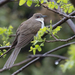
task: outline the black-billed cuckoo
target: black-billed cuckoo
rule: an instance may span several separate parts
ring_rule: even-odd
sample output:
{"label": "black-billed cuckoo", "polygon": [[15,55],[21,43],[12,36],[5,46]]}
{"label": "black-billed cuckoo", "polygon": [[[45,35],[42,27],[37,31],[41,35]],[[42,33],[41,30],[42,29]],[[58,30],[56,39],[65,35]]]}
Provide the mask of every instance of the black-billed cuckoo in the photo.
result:
{"label": "black-billed cuckoo", "polygon": [[11,67],[14,63],[21,49],[22,48],[26,46],[33,38],[37,33],[39,30],[39,29],[44,27],[44,19],[45,15],[43,15],[40,13],[35,13],[32,17],[22,23],[17,30],[16,35],[16,37],[14,41],[12,46],[16,45],[15,46],[15,49],[14,50],[6,62],[3,68],[7,68]]}

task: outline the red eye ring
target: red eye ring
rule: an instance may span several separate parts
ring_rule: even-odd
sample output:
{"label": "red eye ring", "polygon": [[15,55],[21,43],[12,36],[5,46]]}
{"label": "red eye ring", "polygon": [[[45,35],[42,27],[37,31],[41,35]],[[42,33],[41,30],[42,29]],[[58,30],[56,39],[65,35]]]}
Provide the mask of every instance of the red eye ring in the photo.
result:
{"label": "red eye ring", "polygon": [[37,18],[40,18],[40,16],[37,16]]}

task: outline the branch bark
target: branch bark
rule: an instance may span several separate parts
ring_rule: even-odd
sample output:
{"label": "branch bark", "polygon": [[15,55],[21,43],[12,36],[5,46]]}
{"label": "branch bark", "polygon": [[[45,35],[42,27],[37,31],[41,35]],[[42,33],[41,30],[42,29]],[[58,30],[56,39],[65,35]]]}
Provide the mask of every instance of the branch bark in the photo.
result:
{"label": "branch bark", "polygon": [[52,54],[42,55],[44,54],[38,54],[34,55],[29,55],[30,58],[37,57],[53,57],[63,59],[68,59],[68,58],[63,56]]}
{"label": "branch bark", "polygon": [[0,0],[0,6],[2,6],[11,0]]}
{"label": "branch bark", "polygon": [[42,4],[39,5],[44,6],[42,7],[46,8],[51,11],[60,15],[61,16],[65,17],[69,19],[75,19],[75,16],[72,16],[62,13],[59,11],[53,10],[55,9],[47,8],[49,7]]}
{"label": "branch bark", "polygon": [[75,35],[67,39],[59,39],[55,38],[55,40],[46,40],[44,41],[48,43],[53,42],[67,42],[75,38]]}
{"label": "branch bark", "polygon": [[[53,25],[53,29],[54,29],[58,26],[59,26],[63,23],[67,21],[69,19],[67,17],[63,17],[65,18],[61,18],[63,19],[57,22],[57,23]],[[73,12],[69,14],[71,16],[75,14],[75,11],[73,11]],[[75,30],[72,25],[73,32],[75,33]],[[49,25],[48,27],[50,27]],[[74,27],[75,27],[75,26],[74,25]]]}
{"label": "branch bark", "polygon": [[1,48],[0,46],[0,50],[7,49],[8,49],[12,46],[2,46]]}

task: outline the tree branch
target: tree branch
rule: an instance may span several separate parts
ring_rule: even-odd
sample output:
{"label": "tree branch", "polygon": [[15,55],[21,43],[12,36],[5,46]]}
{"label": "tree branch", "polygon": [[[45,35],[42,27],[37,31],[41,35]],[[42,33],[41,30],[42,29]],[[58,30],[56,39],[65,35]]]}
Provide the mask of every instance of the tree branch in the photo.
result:
{"label": "tree branch", "polygon": [[[17,75],[19,73],[27,67],[39,59],[41,57],[38,57],[34,59],[22,67],[18,70],[11,75]],[[53,49],[52,50],[45,53],[42,55],[46,55],[50,53],[54,52],[60,49],[68,46],[72,44],[75,44],[75,42],[73,42],[65,44]]]}
{"label": "tree branch", "polygon": [[71,16],[60,12],[56,10],[52,9],[47,6],[44,5],[40,3],[41,7],[42,5],[43,7],[48,9],[48,10],[58,14],[61,16],[63,16],[69,19],[75,19],[75,16]]}
{"label": "tree branch", "polygon": [[0,56],[0,58],[7,53],[12,49],[15,47],[10,47],[7,51]]}
{"label": "tree branch", "polygon": [[7,49],[8,49],[12,46],[2,46],[1,48],[0,46],[0,50]]}
{"label": "tree branch", "polygon": [[[75,25],[71,19],[69,19],[66,21],[71,29],[74,33],[75,35]],[[59,8],[55,10],[59,11],[59,9],[63,12],[61,8],[59,6]],[[54,0],[48,0],[55,3],[57,2]],[[66,14],[66,13],[65,12],[65,14]],[[72,16],[72,15],[71,14],[71,16]]]}
{"label": "tree branch", "polygon": [[[53,29],[54,29],[58,26],[59,26],[63,23],[67,21],[69,19],[67,17],[63,17],[65,18],[61,18],[63,19],[57,22],[57,23],[53,25]],[[73,12],[68,15],[70,16],[75,14],[75,11],[73,11]],[[49,25],[48,27],[50,27]],[[75,30],[75,29],[74,28],[74,30]]]}
{"label": "tree branch", "polygon": [[0,6],[2,6],[8,2],[12,0],[0,0]]}
{"label": "tree branch", "polygon": [[37,57],[54,57],[62,59],[68,59],[68,58],[63,56],[52,54],[45,55],[41,54],[38,54],[34,55],[29,55],[30,58]]}
{"label": "tree branch", "polygon": [[8,37],[15,37],[16,35],[17,34],[13,34]]}
{"label": "tree branch", "polygon": [[21,62],[17,63],[12,66],[8,68],[3,69],[5,68],[0,69],[0,72],[4,72],[2,71],[9,69],[13,67],[18,66],[27,62],[33,59],[34,57],[33,58],[29,58]]}
{"label": "tree branch", "polygon": [[75,38],[75,35],[67,39],[57,39],[57,38],[54,40],[46,40],[44,41],[48,43],[53,42],[60,42],[58,41],[63,42],[67,42]]}

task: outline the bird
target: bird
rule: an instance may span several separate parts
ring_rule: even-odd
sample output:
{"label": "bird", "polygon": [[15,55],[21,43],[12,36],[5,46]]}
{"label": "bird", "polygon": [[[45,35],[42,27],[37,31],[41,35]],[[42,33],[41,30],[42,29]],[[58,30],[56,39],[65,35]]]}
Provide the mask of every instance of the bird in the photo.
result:
{"label": "bird", "polygon": [[37,13],[33,14],[33,16],[27,20],[21,23],[21,24],[18,28],[16,32],[16,36],[14,42],[12,43],[12,47],[15,46],[14,50],[13,51],[8,59],[5,64],[3,68],[4,69],[8,68],[12,66],[13,66],[14,63],[21,49],[26,46],[26,45],[30,43],[31,40],[32,42],[33,37],[37,35],[37,33],[39,30],[39,29],[44,27],[44,17],[46,17],[46,15],[42,15],[41,13]]}

